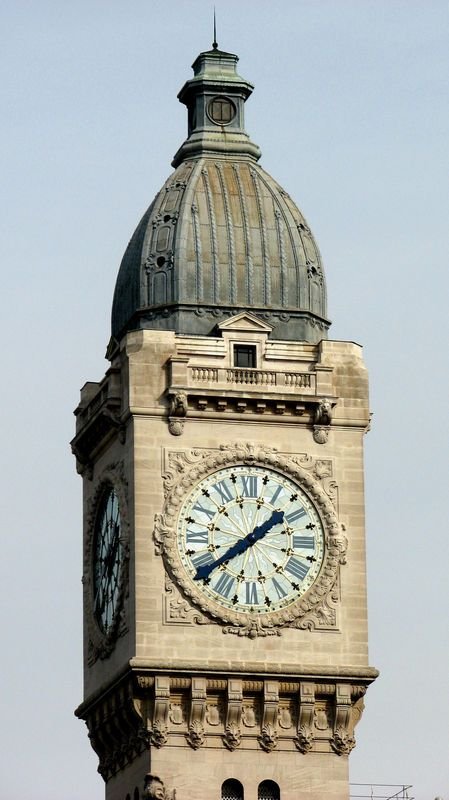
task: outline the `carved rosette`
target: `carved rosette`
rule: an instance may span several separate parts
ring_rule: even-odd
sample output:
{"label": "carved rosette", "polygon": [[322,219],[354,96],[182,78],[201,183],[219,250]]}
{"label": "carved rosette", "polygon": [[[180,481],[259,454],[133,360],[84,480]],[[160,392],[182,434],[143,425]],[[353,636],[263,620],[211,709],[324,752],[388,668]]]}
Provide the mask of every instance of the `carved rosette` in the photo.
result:
{"label": "carved rosette", "polygon": [[[88,645],[88,664],[92,665],[96,660],[107,658],[114,649],[117,639],[124,635],[128,629],[125,611],[125,603],[129,588],[128,580],[129,550],[129,520],[128,511],[127,484],[123,462],[109,464],[102,473],[87,504],[82,582],[84,595],[85,620],[87,629]],[[119,591],[117,611],[110,627],[106,634],[100,629],[94,613],[94,582],[93,569],[95,530],[98,507],[104,492],[111,488],[115,490],[119,502],[121,527],[120,537],[122,553],[122,561],[120,570]]]}
{"label": "carved rosette", "polygon": [[[169,466],[163,478],[165,499],[163,513],[156,516],[153,536],[157,552],[162,554],[168,571],[185,596],[211,619],[224,624],[223,631],[227,633],[235,633],[253,638],[262,635],[279,635],[283,627],[315,628],[335,625],[335,605],[338,598],[338,581],[340,565],[345,562],[347,541],[340,526],[332,500],[315,474],[299,463],[296,459],[264,445],[240,443],[225,445],[213,450],[176,451],[170,459]],[[310,498],[321,517],[325,536],[325,553],[321,571],[316,581],[303,596],[286,608],[264,614],[252,615],[223,608],[211,599],[206,598],[184,568],[179,555],[176,533],[179,513],[183,502],[199,481],[224,467],[241,464],[260,466],[270,468],[283,474],[297,482]]]}

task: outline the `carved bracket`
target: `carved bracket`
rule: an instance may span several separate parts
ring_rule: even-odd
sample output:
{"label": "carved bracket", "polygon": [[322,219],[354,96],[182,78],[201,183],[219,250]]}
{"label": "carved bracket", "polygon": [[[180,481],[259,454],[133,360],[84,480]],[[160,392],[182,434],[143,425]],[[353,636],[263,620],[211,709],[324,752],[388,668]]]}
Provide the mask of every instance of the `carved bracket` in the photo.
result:
{"label": "carved bracket", "polygon": [[322,398],[315,409],[314,416],[313,435],[314,441],[319,444],[323,444],[327,443],[332,419],[332,407],[336,403],[328,398]]}
{"label": "carved bracket", "polygon": [[207,683],[206,679],[202,678],[193,677],[191,685],[191,702],[189,726],[189,730],[186,735],[186,739],[189,745],[195,750],[204,745],[205,741],[204,722],[206,711],[206,691]]}
{"label": "carved bracket", "polygon": [[262,728],[261,734],[258,739],[260,745],[266,752],[270,752],[276,748],[278,743],[278,733],[277,729],[279,710],[279,681],[264,681],[264,706]]}
{"label": "carved bracket", "polygon": [[178,391],[173,393],[169,394],[170,404],[168,423],[170,433],[176,436],[180,435],[184,432],[185,419],[188,407],[188,400],[186,392],[182,391]]}
{"label": "carved bracket", "polygon": [[156,676],[154,687],[155,695],[152,730],[150,737],[150,741],[155,747],[159,748],[166,744],[168,740],[168,722],[170,706],[170,678],[167,676]]}
{"label": "carved bracket", "polygon": [[313,729],[315,702],[315,684],[301,682],[300,687],[300,705],[298,723],[297,735],[294,740],[296,747],[304,754],[308,752],[312,749],[314,740]]}
{"label": "carved bracket", "polygon": [[228,700],[226,722],[225,733],[223,737],[223,741],[226,747],[233,752],[241,743],[241,724],[242,712],[243,690],[243,685],[241,680],[233,679],[228,679]]}
{"label": "carved bracket", "polygon": [[331,739],[331,746],[338,755],[348,755],[355,746],[355,739],[353,735],[352,713],[351,690],[351,686],[347,684],[336,684],[335,709],[334,736]]}

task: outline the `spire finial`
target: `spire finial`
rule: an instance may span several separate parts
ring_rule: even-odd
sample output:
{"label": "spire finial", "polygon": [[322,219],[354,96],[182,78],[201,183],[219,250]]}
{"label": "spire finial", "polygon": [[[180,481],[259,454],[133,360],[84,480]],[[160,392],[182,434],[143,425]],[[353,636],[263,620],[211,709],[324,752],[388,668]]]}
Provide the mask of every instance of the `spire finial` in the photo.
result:
{"label": "spire finial", "polygon": [[216,30],[216,10],[214,5],[214,40],[212,46],[214,51],[218,49],[217,37]]}

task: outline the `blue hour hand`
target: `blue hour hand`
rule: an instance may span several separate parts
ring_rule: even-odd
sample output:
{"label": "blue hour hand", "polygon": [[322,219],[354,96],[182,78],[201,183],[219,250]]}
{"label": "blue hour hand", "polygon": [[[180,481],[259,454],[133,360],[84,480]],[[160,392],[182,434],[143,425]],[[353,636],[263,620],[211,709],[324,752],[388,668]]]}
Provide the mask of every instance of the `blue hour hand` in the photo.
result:
{"label": "blue hour hand", "polygon": [[284,511],[274,511],[269,519],[257,527],[245,537],[234,544],[221,556],[211,563],[200,566],[194,576],[194,580],[199,580],[208,578],[210,574],[215,568],[239,555],[243,553],[256,542],[261,540],[271,528],[283,520],[284,516]]}

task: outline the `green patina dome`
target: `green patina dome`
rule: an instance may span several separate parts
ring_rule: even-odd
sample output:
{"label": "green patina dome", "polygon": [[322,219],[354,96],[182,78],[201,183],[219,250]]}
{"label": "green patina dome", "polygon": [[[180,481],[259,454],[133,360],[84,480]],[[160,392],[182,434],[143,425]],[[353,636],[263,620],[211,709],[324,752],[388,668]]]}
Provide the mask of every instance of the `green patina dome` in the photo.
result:
{"label": "green patina dome", "polygon": [[225,318],[245,310],[269,322],[273,327],[271,338],[315,342],[326,337],[328,327],[325,280],[318,247],[304,218],[290,197],[258,163],[260,151],[244,130],[244,103],[254,87],[236,74],[237,56],[216,49],[199,55],[193,65],[194,78],[186,83],[178,96],[188,109],[188,137],[173,159],[174,172],[168,179],[141,220],[123,257],[115,289],[112,313],[112,336],[119,340],[127,331],[139,328],[174,330],[178,333],[208,335]]}

